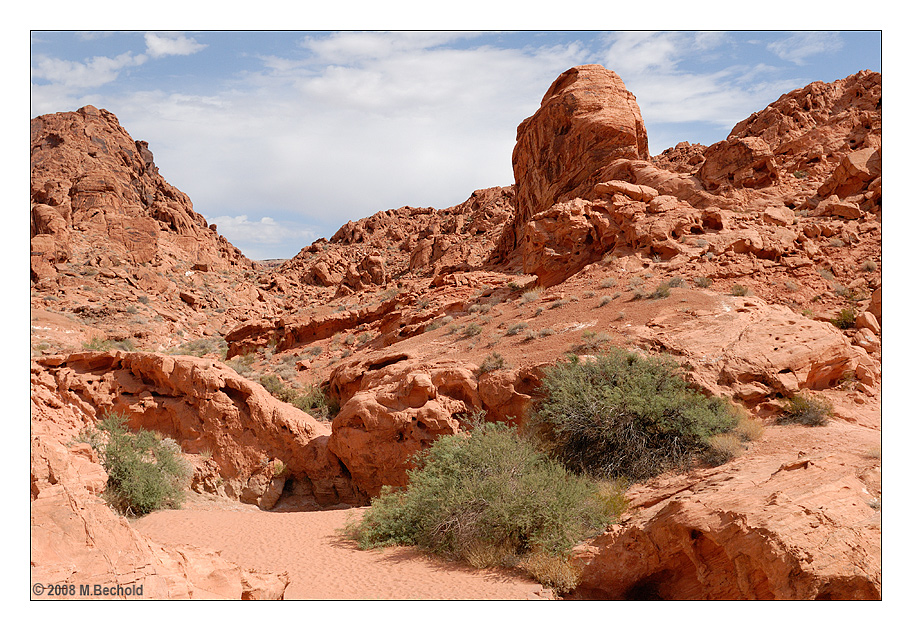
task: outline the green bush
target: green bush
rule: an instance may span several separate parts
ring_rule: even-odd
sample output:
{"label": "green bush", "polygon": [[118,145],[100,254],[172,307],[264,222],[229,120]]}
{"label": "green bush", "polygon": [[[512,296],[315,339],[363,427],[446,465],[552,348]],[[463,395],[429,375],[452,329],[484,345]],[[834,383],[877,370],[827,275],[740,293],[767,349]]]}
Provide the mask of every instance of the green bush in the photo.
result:
{"label": "green bush", "polygon": [[479,376],[486,373],[506,368],[507,363],[504,357],[496,352],[494,352],[487,356],[482,362],[477,371]]}
{"label": "green bush", "polygon": [[295,391],[295,394],[290,403],[296,407],[316,418],[329,420],[336,416],[340,409],[339,401],[331,397],[322,389],[318,386],[313,384],[309,384],[301,391]]}
{"label": "green bush", "polygon": [[707,397],[692,390],[680,375],[680,368],[669,360],[644,357],[621,349],[612,349],[608,354],[588,362],[580,362],[576,356],[549,369],[543,382],[545,394],[533,413],[533,423],[546,449],[573,471],[609,478],[645,479],[673,468],[688,468],[696,458],[706,458],[712,448],[709,438],[734,428],[739,420],[732,405],[723,399]]}
{"label": "green bush", "polygon": [[855,325],[855,321],[856,317],[854,311],[850,308],[845,308],[840,310],[836,317],[830,320],[832,324],[838,328],[843,330],[853,328]]}
{"label": "green bush", "polygon": [[655,299],[666,298],[670,296],[671,294],[670,290],[672,286],[670,283],[664,282],[659,285],[650,295],[649,293],[649,298]]}
{"label": "green bush", "polygon": [[113,413],[103,418],[96,431],[89,436],[89,442],[99,455],[100,460],[108,475],[106,494],[109,502],[116,509],[126,515],[142,515],[161,508],[179,508],[191,471],[189,465],[182,457],[180,448],[173,439],[162,439],[155,433],[144,429],[134,433],[127,428],[128,417]]}
{"label": "green bush", "polygon": [[[566,560],[572,547],[586,537],[599,533],[612,518],[610,500],[599,494],[599,487],[591,480],[571,473],[558,463],[536,450],[531,442],[519,436],[514,429],[499,423],[487,423],[482,421],[473,426],[472,432],[442,437],[417,458],[417,467],[409,473],[409,484],[406,490],[385,487],[360,522],[349,527],[348,534],[363,548],[397,545],[412,545],[451,558],[464,560],[479,567],[521,565],[525,559],[544,556]],[[568,589],[566,578],[562,578],[562,588]]]}
{"label": "green bush", "polygon": [[792,397],[788,402],[786,408],[780,415],[778,419],[778,424],[799,424],[809,426],[824,426],[833,410],[832,406],[829,402],[822,398],[810,395],[806,396],[798,394]]}

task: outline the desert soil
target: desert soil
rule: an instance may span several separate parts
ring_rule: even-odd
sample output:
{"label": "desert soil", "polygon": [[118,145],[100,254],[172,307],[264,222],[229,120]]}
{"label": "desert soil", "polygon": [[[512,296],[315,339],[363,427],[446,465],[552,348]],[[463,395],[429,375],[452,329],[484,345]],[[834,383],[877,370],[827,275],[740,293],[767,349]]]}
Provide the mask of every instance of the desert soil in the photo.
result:
{"label": "desert soil", "polygon": [[361,508],[316,511],[268,512],[240,503],[193,498],[182,509],[159,511],[135,521],[133,525],[141,533],[162,544],[188,544],[219,551],[222,557],[248,569],[279,573],[288,572],[290,580],[284,599],[347,600],[520,600],[541,598],[542,586],[517,573],[475,569],[463,564],[442,561],[410,548],[363,550],[341,536],[339,530],[366,510]]}

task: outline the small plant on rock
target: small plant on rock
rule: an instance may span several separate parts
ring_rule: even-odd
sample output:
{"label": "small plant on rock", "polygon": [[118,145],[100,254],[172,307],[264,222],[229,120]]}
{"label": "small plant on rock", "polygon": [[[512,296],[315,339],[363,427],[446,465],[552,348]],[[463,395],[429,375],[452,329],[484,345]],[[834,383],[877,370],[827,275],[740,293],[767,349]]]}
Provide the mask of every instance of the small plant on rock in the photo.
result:
{"label": "small plant on rock", "polygon": [[519,322],[509,326],[505,334],[508,336],[512,336],[516,335],[527,328],[528,324],[524,322]]}
{"label": "small plant on rock", "polygon": [[832,324],[838,328],[843,330],[853,328],[855,325],[855,321],[856,317],[854,311],[850,308],[845,308],[840,310],[836,316],[830,320]]}
{"label": "small plant on rock", "polygon": [[493,352],[492,354],[487,356],[482,362],[478,370],[479,375],[505,368],[506,366],[506,360],[498,352]]}
{"label": "small plant on rock", "polygon": [[818,396],[798,394],[789,399],[786,407],[778,419],[779,424],[799,424],[807,426],[822,426],[826,424],[833,410],[832,405],[826,400]]}

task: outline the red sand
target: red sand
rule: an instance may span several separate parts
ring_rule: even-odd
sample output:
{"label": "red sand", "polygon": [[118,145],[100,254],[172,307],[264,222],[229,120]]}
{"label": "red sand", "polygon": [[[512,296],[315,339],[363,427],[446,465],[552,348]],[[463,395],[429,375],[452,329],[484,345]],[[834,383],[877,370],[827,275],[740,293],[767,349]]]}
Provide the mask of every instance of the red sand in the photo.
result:
{"label": "red sand", "polygon": [[188,544],[219,551],[222,557],[248,569],[275,572],[289,572],[290,583],[285,594],[285,599],[428,600],[509,600],[539,598],[540,585],[516,573],[474,569],[466,565],[439,561],[407,547],[362,551],[337,533],[349,519],[355,519],[365,509],[289,512],[265,512],[247,505],[219,503],[209,506],[156,512],[134,522],[134,528],[161,544]]}

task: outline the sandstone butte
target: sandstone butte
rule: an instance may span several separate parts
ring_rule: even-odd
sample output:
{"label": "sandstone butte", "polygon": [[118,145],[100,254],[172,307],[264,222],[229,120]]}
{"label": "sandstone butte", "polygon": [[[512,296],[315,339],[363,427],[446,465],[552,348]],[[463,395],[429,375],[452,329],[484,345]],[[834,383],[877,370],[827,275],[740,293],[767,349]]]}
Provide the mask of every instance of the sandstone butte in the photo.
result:
{"label": "sandstone butte", "polygon": [[[112,113],[89,106],[31,120],[31,580],[144,586],[144,598],[282,598],[288,574],[248,570],[205,548],[157,544],[111,510],[101,497],[107,478],[91,448],[76,437],[110,411],[129,414],[132,428],[150,428],[177,441],[193,465],[192,492],[257,506],[261,511],[363,506],[385,485],[405,485],[410,457],[441,436],[461,431],[463,415],[483,410],[492,418],[521,426],[537,398],[544,369],[567,351],[594,352],[593,340],[676,357],[699,390],[732,398],[765,428],[765,434],[727,464],[658,478],[629,488],[630,509],[602,535],[579,544],[574,557],[582,575],[576,598],[753,599],[879,599],[881,595],[880,457],[881,327],[881,75],[870,71],[794,90],[735,126],[727,138],[708,147],[684,142],[651,157],[637,101],[614,72],[591,64],[570,69],[555,80],[537,111],[518,126],[510,186],[479,190],[453,208],[402,207],[348,223],[287,261],[251,262],[193,210],[189,197],[164,181],[145,142],[133,140]],[[808,390],[831,401],[835,416],[825,427],[776,426],[784,398]],[[337,415],[311,415],[273,396],[258,379],[274,374],[289,388],[319,387],[339,403]],[[478,366],[495,351],[506,365],[484,373]],[[663,283],[672,286],[666,299],[638,299]],[[842,330],[830,322],[844,309],[854,316]]]}

